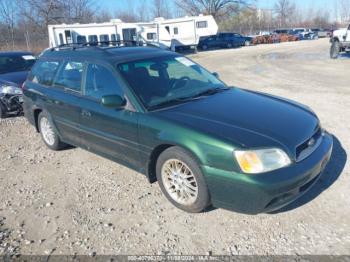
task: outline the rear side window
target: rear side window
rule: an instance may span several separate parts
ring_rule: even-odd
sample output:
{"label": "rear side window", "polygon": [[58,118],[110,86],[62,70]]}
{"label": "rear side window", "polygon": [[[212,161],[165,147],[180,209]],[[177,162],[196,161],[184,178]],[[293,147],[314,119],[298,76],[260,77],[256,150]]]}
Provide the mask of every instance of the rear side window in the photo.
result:
{"label": "rear side window", "polygon": [[31,71],[28,77],[28,80],[34,82],[32,83],[37,83],[42,85],[51,86],[60,64],[58,61],[38,61],[34,66]]}
{"label": "rear side window", "polygon": [[178,28],[176,26],[173,30],[175,35],[179,34],[178,33]]}
{"label": "rear side window", "polygon": [[123,92],[114,76],[112,72],[106,68],[102,66],[94,64],[90,64],[87,69],[86,80],[85,91],[85,95],[92,98],[99,100],[106,95],[118,95],[122,96]]}
{"label": "rear side window", "polygon": [[66,62],[59,72],[54,83],[54,85],[65,88],[75,91],[80,92],[81,90],[81,82],[83,71],[83,63],[79,62],[75,62],[69,61],[70,62]]}

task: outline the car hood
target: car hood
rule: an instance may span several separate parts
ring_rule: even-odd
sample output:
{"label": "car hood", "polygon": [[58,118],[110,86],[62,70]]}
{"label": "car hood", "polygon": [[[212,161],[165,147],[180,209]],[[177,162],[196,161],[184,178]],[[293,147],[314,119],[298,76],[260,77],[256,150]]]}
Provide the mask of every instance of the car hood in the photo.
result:
{"label": "car hood", "polygon": [[0,83],[8,83],[6,84],[13,83],[11,84],[15,83],[17,86],[21,86],[26,79],[28,74],[28,71],[21,71],[19,72],[15,72],[3,74],[0,74]]}
{"label": "car hood", "polygon": [[292,101],[269,95],[235,88],[208,97],[204,97],[187,103],[154,112],[159,117],[175,122],[199,131],[233,143],[234,145],[248,148],[275,147],[279,147],[283,149],[289,154],[291,158],[295,159],[295,155],[296,147],[311,137],[319,127],[319,121],[316,115],[306,107]]}

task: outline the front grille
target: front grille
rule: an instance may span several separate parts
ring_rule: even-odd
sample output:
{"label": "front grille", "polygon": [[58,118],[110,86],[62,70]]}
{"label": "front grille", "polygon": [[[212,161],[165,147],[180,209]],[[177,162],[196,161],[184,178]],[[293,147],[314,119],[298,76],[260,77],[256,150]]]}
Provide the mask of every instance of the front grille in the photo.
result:
{"label": "front grille", "polygon": [[318,128],[314,134],[308,139],[297,147],[296,150],[296,160],[299,161],[303,160],[304,159],[310,155],[319,145],[321,141],[322,137],[322,131],[321,127],[318,127]]}

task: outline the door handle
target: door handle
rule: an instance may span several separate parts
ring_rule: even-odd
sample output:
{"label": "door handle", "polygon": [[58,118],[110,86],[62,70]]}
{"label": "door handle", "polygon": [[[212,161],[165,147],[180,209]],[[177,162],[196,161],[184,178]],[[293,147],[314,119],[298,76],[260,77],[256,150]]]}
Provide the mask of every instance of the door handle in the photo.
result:
{"label": "door handle", "polygon": [[91,116],[91,112],[90,112],[86,110],[82,110],[81,114],[83,117],[90,118]]}

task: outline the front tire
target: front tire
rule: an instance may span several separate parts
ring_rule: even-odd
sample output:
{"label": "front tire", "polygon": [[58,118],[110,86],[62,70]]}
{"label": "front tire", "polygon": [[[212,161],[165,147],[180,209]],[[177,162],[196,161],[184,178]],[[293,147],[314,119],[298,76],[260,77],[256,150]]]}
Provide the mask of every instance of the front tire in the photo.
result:
{"label": "front tire", "polygon": [[171,147],[163,152],[158,158],[156,166],[156,173],[159,185],[163,193],[172,204],[178,208],[191,213],[198,213],[204,211],[210,204],[210,197],[208,189],[201,170],[195,159],[188,153],[180,147]]}
{"label": "front tire", "polygon": [[331,47],[330,53],[330,57],[333,59],[337,59],[339,55],[340,51],[340,45],[339,41],[333,41]]}
{"label": "front tire", "polygon": [[46,113],[44,112],[40,113],[40,114],[38,118],[38,125],[39,129],[42,139],[46,145],[46,146],[52,150],[57,151],[63,149],[68,145],[62,142],[57,134],[53,124],[51,120],[51,117]]}

